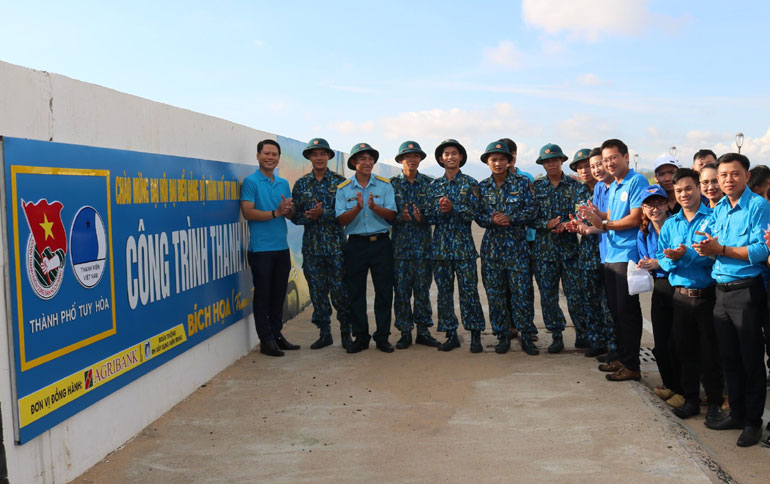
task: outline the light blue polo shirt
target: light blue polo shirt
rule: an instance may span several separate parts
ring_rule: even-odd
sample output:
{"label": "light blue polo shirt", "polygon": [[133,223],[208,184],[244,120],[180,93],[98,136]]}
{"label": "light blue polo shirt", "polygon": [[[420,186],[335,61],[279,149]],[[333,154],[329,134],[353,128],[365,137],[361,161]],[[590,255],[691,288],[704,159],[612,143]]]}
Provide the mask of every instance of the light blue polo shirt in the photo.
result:
{"label": "light blue polo shirt", "polygon": [[[253,202],[256,210],[271,211],[278,208],[282,195],[286,198],[291,198],[291,191],[287,180],[278,176],[274,172],[274,180],[270,179],[258,170],[244,179],[241,191],[241,201]],[[288,249],[286,220],[281,215],[273,219],[262,221],[248,221],[250,238],[249,251],[254,252],[264,252]]]}
{"label": "light blue polo shirt", "polygon": [[356,197],[357,193],[362,192],[363,198],[363,209],[350,224],[345,226],[345,235],[371,235],[388,232],[391,224],[371,210],[368,205],[369,195],[373,193],[374,203],[384,208],[395,211],[396,209],[394,191],[388,179],[372,174],[366,188],[362,187],[358,182],[355,175],[338,186],[336,195],[335,210],[337,218],[357,205]]}
{"label": "light blue polo shirt", "polygon": [[716,205],[711,216],[709,232],[713,237],[718,238],[721,245],[732,247],[747,247],[749,260],[745,261],[718,255],[712,269],[712,277],[719,283],[727,283],[762,275],[763,277],[767,270],[766,262],[770,252],[764,240],[764,232],[770,225],[770,204],[762,197],[753,193],[747,186],[734,208],[726,195]]}
{"label": "light blue polo shirt", "polygon": [[[630,209],[641,208],[644,189],[650,185],[644,176],[636,173],[633,169],[630,169],[622,181],[613,180],[608,192],[608,209],[610,213],[610,221],[617,221],[630,214]],[[637,263],[639,259],[636,243],[637,239],[638,227],[621,231],[610,230],[607,234],[607,249],[605,255],[607,263],[627,263],[630,259]]]}
{"label": "light blue polo shirt", "polygon": [[[701,242],[706,238],[695,233],[707,230],[712,211],[706,204],[701,203],[693,219],[688,222],[682,210],[668,218],[662,226],[657,248],[657,259],[662,269],[669,272],[669,281],[672,286],[679,286],[691,289],[703,289],[715,284],[711,276],[714,260],[709,257],[699,256],[692,247],[692,243]],[[663,249],[677,249],[683,244],[686,248],[685,254],[679,259],[675,261],[664,256]]]}
{"label": "light blue polo shirt", "polygon": [[[536,235],[536,231],[534,228],[527,226],[526,233],[525,237],[527,242],[534,242]],[[523,171],[515,167],[516,174],[524,175],[529,180],[530,186],[534,181],[534,177],[532,174]]]}
{"label": "light blue polo shirt", "polygon": [[[600,211],[606,213],[608,209],[608,195],[609,187],[603,182],[597,182],[594,189],[593,198],[593,202]],[[607,232],[600,233],[600,241],[599,246],[601,263],[604,263],[606,258],[606,242]]]}

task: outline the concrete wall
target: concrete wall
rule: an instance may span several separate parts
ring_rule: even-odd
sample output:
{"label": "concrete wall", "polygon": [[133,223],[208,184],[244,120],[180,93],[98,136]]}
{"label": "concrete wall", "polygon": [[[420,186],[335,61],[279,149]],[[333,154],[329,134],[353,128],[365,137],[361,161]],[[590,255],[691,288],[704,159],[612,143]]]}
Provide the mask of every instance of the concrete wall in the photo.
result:
{"label": "concrete wall", "polygon": [[[61,76],[0,62],[0,135],[233,162],[256,164],[255,149],[258,141],[276,136],[220,119],[158,103]],[[11,364],[7,326],[0,334],[0,402],[2,406],[2,423],[10,483],[63,483],[72,480],[135,435],[142,429],[257,344],[252,317],[237,323],[157,369],[126,386],[24,445],[15,445],[12,419]],[[4,277],[0,282],[0,298],[4,308],[7,303]],[[0,224],[6,225],[4,208],[0,213]],[[0,255],[4,275],[6,254]]]}

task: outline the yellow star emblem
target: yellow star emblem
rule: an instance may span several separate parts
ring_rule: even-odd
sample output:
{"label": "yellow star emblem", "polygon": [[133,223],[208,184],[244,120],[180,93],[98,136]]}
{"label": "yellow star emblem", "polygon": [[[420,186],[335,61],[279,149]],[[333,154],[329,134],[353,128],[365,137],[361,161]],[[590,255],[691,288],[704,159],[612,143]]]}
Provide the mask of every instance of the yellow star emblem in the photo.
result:
{"label": "yellow star emblem", "polygon": [[46,240],[50,237],[51,239],[55,238],[52,231],[53,222],[49,222],[45,213],[44,216],[44,222],[40,223],[40,226],[44,229],[45,233],[45,240]]}

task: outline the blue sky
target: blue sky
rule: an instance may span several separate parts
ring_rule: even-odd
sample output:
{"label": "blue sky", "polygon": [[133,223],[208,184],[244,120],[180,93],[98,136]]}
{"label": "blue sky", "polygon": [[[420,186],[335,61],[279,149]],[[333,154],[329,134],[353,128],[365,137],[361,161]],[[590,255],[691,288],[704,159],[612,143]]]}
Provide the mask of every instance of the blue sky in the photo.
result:
{"label": "blue sky", "polygon": [[[380,150],[383,163],[392,159],[401,141],[415,138],[429,154],[443,138],[454,137],[467,146],[471,160],[464,170],[482,178],[489,172],[477,159],[487,143],[505,135],[519,142],[519,166],[538,174],[543,172],[534,162],[540,145],[554,141],[570,154],[614,136],[623,139],[640,158],[640,167],[651,167],[655,157],[676,145],[681,162],[689,164],[694,151],[705,146],[721,153],[735,150],[734,137],[739,130],[747,137],[742,151],[755,163],[770,164],[770,64],[767,59],[770,5],[765,2],[586,0],[524,0],[520,2],[409,2],[401,1],[257,2],[221,1],[217,2],[3,2],[4,27],[0,31],[0,60],[64,75],[301,140],[322,135],[337,149],[347,152],[354,143],[367,141]],[[434,173],[438,167],[430,155],[423,169]]]}

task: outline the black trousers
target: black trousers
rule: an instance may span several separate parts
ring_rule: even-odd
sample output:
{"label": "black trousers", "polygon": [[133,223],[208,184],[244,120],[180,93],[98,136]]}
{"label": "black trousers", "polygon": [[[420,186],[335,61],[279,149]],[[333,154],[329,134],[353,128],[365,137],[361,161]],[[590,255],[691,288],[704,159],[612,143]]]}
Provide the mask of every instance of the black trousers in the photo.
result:
{"label": "black trousers", "polygon": [[674,293],[673,329],[672,334],[680,369],[682,395],[689,401],[698,401],[700,392],[700,376],[703,375],[703,384],[710,404],[722,404],[723,378],[713,321],[713,313],[715,302],[714,288],[712,287],[704,297],[691,297],[678,293]]}
{"label": "black trousers", "polygon": [[254,288],[253,311],[256,330],[260,341],[270,341],[280,336],[283,323],[283,306],[286,295],[289,273],[291,265],[289,249],[278,251],[248,252],[247,257],[251,269]]}
{"label": "black trousers", "polygon": [[382,341],[387,339],[390,334],[393,293],[393,250],[391,240],[386,236],[371,241],[364,237],[350,236],[343,248],[344,266],[344,281],[350,296],[351,306],[351,320],[352,334],[356,339],[360,338],[367,342],[371,339],[368,326],[366,293],[367,289],[367,275],[370,270],[375,292],[374,309],[376,325],[374,336],[375,341]]}
{"label": "black trousers", "polygon": [[640,367],[639,352],[642,333],[642,314],[638,295],[628,295],[627,270],[628,263],[604,263],[604,280],[609,308],[614,321],[617,344],[618,360],[627,368],[634,371],[638,371]]}
{"label": "black trousers", "polygon": [[682,394],[680,380],[680,366],[677,360],[672,332],[674,308],[673,303],[674,290],[666,277],[655,279],[651,303],[651,319],[653,329],[654,345],[653,353],[664,385],[676,393]]}
{"label": "black trousers", "polygon": [[725,292],[718,285],[714,310],[714,326],[723,367],[728,387],[728,393],[732,417],[754,427],[761,426],[766,397],[766,371],[764,361],[764,342],[762,332],[762,326],[767,318],[767,293],[761,278],[756,278],[755,283],[748,287]]}

